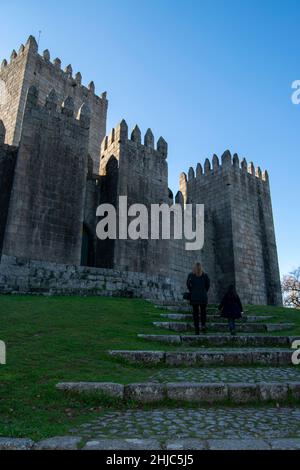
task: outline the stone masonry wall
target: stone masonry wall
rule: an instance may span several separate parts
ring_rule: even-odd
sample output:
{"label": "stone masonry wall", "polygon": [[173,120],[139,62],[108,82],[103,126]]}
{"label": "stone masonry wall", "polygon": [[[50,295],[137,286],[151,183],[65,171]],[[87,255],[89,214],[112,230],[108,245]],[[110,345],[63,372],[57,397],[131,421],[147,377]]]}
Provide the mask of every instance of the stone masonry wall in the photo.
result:
{"label": "stone masonry wall", "polygon": [[[169,275],[169,244],[167,240],[150,240],[150,208],[151,204],[169,203],[167,155],[167,145],[163,138],[158,139],[157,148],[154,148],[154,138],[150,128],[146,134],[142,145],[141,138],[141,132],[136,125],[129,140],[127,123],[123,120],[102,143],[101,153],[100,172],[103,181],[102,188],[107,187],[107,191],[103,190],[101,194],[101,200],[114,203],[118,206],[118,196],[128,196],[128,206],[135,204],[143,204],[148,208],[149,216],[148,240],[122,240],[118,239],[114,244],[113,251],[113,266],[126,271],[139,271],[154,274]],[[112,181],[109,185],[104,184],[106,179]],[[112,182],[117,183],[114,190]]]}
{"label": "stone masonry wall", "polygon": [[238,156],[234,155],[232,160],[230,152],[226,151],[222,156],[222,164],[220,164],[218,157],[214,155],[212,165],[207,158],[203,169],[199,163],[195,173],[192,167],[189,171],[188,179],[183,173],[180,186],[182,197],[185,202],[201,203],[205,204],[205,213],[210,215],[205,220],[205,243],[204,248],[199,257],[212,280],[216,299],[220,299],[230,283],[235,284],[243,302],[253,304],[282,304],[279,272],[271,201],[267,173],[262,174],[260,169],[255,170],[252,163],[248,168],[245,160],[240,164]]}
{"label": "stone masonry wall", "polygon": [[72,98],[67,98],[61,109],[57,104],[58,100],[54,90],[50,93],[45,106],[38,105],[38,91],[34,86],[28,90],[28,95],[12,193],[11,198],[3,248],[3,253],[7,255],[26,257],[33,259],[52,261],[58,260],[62,263],[80,264],[84,198],[87,169],[87,160],[90,113],[86,105],[82,106],[77,120],[74,116],[74,104]]}
{"label": "stone masonry wall", "polygon": [[0,266],[0,294],[29,294],[62,295],[81,295],[134,297],[152,299],[158,302],[171,301],[181,299],[180,293],[171,279],[161,276],[152,276],[144,273],[126,272],[115,270],[83,267],[72,265],[64,265],[39,261],[35,261],[2,255]]}
{"label": "stone masonry wall", "polygon": [[44,51],[42,56],[38,54],[38,47],[35,40],[31,35],[25,46],[21,46],[19,53],[13,53],[10,64],[3,63],[0,74],[0,79],[5,82],[8,99],[6,104],[0,107],[0,117],[4,122],[7,129],[7,142],[18,146],[20,139],[25,105],[28,89],[33,85],[39,89],[39,104],[44,105],[47,97],[51,90],[55,90],[58,97],[58,102],[60,106],[67,96],[72,97],[76,114],[83,103],[87,104],[91,111],[91,119],[89,141],[89,153],[93,160],[94,173],[99,174],[99,159],[101,143],[106,133],[106,123],[108,103],[105,92],[100,97],[95,94],[95,86],[92,81],[88,87],[82,86],[82,78],[79,72],[74,77],[71,65],[67,66],[63,72],[61,68],[61,61],[57,57],[52,64],[48,50]]}
{"label": "stone masonry wall", "polygon": [[[19,143],[23,114],[20,105],[21,97],[24,95],[23,88],[24,79],[27,62],[28,49],[23,48],[24,46],[20,49],[18,56],[14,50],[8,63],[5,59],[2,62],[0,70],[0,90],[1,94],[0,98],[0,118],[3,122],[6,129],[6,136],[5,141],[7,144],[17,146]],[[22,98],[24,103],[26,101]]]}
{"label": "stone masonry wall", "polygon": [[201,164],[197,164],[196,173],[193,168],[189,169],[188,176],[183,172],[180,177],[180,192],[178,196],[184,203],[191,204],[204,204],[205,215],[204,232],[204,246],[202,250],[198,251],[186,251],[181,247],[181,254],[178,260],[178,247],[174,251],[174,259],[171,260],[172,268],[177,271],[177,279],[182,279],[182,283],[186,280],[187,272],[190,272],[195,262],[201,262],[205,271],[209,275],[211,282],[211,288],[209,294],[209,302],[219,302],[227,286],[235,281],[231,212],[231,203],[228,194],[228,176],[226,166],[219,166],[218,159],[214,155],[213,162],[213,167],[208,159],[205,161],[204,170]]}
{"label": "stone masonry wall", "polygon": [[8,210],[11,193],[14,175],[15,166],[17,155],[17,148],[4,144],[5,134],[5,129],[2,121],[0,121],[0,255],[1,255],[4,236],[8,212]]}
{"label": "stone masonry wall", "polygon": [[279,271],[270,193],[267,172],[262,173],[259,167],[255,170],[253,163],[247,166],[245,159],[242,163],[242,170],[238,167],[238,162],[232,166],[232,204],[233,236],[236,282],[237,287],[243,294],[247,302],[257,304],[281,304],[282,302]]}

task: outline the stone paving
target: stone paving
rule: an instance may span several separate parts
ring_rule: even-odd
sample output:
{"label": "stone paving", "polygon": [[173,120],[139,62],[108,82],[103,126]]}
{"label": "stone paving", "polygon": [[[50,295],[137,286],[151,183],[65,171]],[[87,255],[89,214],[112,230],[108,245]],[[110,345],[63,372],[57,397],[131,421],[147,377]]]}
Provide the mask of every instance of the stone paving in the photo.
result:
{"label": "stone paving", "polygon": [[230,382],[237,383],[280,382],[284,383],[287,382],[300,381],[300,367],[292,367],[229,367],[185,368],[166,369],[160,370],[154,374],[149,378],[149,382],[156,383],[179,382],[193,382],[216,383],[223,382],[228,383]]}
{"label": "stone paving", "polygon": [[[125,411],[106,411],[93,421],[80,426],[70,431],[73,435],[79,435],[91,444],[86,447],[113,445],[100,440],[111,439],[113,443],[123,439],[139,439],[157,442],[164,448],[179,448],[204,448],[217,449],[229,448],[233,449],[244,448],[300,448],[300,407],[290,404],[285,393],[284,405],[274,405],[277,399],[267,405],[259,404],[255,401],[252,407],[246,400],[239,405],[226,403],[210,405],[192,403],[187,399],[187,406],[174,408],[170,405],[157,404],[156,408],[132,409]],[[259,315],[252,318],[245,317],[240,328],[250,332],[233,338],[223,333],[224,325],[215,325],[217,334],[195,336],[167,334],[163,335],[152,335],[138,334],[139,338],[144,341],[158,341],[178,347],[176,351],[131,351],[110,351],[110,355],[127,360],[133,363],[144,363],[146,367],[161,364],[165,367],[154,369],[146,384],[141,384],[141,388],[150,386],[183,388],[183,394],[194,387],[216,384],[222,384],[229,389],[242,384],[244,388],[271,387],[287,387],[288,382],[293,383],[300,382],[300,367],[291,366],[291,348],[292,337],[254,333],[254,329],[259,330],[264,326],[252,325],[256,321],[272,319],[265,314],[264,318]],[[191,320],[189,307],[178,305],[164,305],[165,313],[159,313],[160,317],[170,320]],[[210,321],[216,320],[215,309],[210,309]],[[178,313],[189,312],[189,316]]]}
{"label": "stone paving", "polygon": [[212,439],[239,438],[243,439],[256,438],[268,439],[287,438],[300,438],[300,409],[285,407],[250,408],[246,407],[240,408],[219,407],[210,408],[198,407],[194,409],[187,409],[183,408],[175,409],[133,410],[110,412],[105,413],[93,421],[71,430],[73,434],[81,436],[85,439],[120,438],[155,438],[159,440],[166,440],[175,437],[179,439],[189,438]]}

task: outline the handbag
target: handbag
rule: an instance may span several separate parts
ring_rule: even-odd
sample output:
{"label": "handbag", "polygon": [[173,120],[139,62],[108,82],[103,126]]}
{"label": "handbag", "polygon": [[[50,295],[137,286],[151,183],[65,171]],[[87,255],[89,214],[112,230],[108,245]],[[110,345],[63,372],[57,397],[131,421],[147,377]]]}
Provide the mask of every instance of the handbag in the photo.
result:
{"label": "handbag", "polygon": [[185,292],[183,295],[183,299],[186,300],[190,301],[191,299],[191,293],[189,292]]}

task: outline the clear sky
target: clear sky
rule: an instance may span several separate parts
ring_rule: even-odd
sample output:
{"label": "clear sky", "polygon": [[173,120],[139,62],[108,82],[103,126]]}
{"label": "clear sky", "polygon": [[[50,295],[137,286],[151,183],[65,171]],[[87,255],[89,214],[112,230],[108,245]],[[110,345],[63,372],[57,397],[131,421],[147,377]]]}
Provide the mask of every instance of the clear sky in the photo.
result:
{"label": "clear sky", "polygon": [[291,103],[291,83],[300,77],[299,42],[300,0],[90,0],[85,2],[77,0],[25,0],[0,0],[0,58],[6,57],[32,34],[37,37],[41,29],[40,50],[50,49],[52,59],[60,56],[64,66],[72,63],[74,72],[81,71],[84,83],[94,80],[97,92],[108,91],[109,102],[108,128],[112,127],[124,117],[132,128],[137,122],[143,133],[150,126],[156,137],[163,135],[169,144],[170,188],[177,193],[179,173],[215,154],[220,156],[226,148],[269,170],[281,274],[285,273],[300,265],[300,219],[299,215],[300,143],[300,107]]}

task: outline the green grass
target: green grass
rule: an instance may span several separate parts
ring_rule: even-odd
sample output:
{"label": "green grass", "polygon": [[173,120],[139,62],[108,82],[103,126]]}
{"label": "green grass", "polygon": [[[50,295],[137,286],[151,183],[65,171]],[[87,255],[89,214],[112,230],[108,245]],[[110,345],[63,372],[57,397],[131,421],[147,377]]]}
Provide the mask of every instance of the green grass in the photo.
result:
{"label": "green grass", "polygon": [[[56,435],[66,434],[71,427],[100,415],[105,409],[125,406],[113,400],[91,396],[64,394],[55,389],[55,383],[62,381],[104,381],[126,383],[144,381],[153,374],[153,369],[114,360],[107,355],[107,350],[111,349],[176,350],[175,346],[151,343],[137,338],[137,333],[171,333],[153,326],[151,322],[160,320],[160,311],[147,302],[135,299],[79,297],[0,296],[0,339],[5,341],[7,349],[7,365],[0,367],[0,436],[25,437],[29,436],[35,440]],[[300,334],[300,311],[266,307],[250,307],[251,313],[270,313],[275,316],[274,321],[291,321],[296,325],[292,334]]]}

